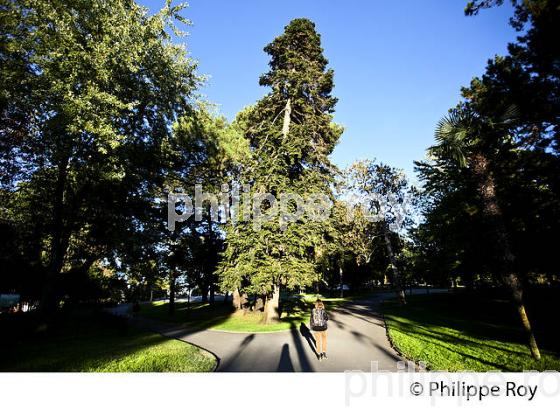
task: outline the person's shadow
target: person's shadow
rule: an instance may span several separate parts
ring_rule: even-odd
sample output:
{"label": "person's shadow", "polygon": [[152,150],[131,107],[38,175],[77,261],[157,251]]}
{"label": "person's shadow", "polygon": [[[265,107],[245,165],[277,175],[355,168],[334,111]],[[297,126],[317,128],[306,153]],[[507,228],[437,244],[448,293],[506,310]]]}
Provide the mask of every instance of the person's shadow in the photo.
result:
{"label": "person's shadow", "polygon": [[317,357],[319,357],[316,350],[316,342],[309,328],[303,323],[301,323],[300,326],[300,333],[306,340],[310,347]]}

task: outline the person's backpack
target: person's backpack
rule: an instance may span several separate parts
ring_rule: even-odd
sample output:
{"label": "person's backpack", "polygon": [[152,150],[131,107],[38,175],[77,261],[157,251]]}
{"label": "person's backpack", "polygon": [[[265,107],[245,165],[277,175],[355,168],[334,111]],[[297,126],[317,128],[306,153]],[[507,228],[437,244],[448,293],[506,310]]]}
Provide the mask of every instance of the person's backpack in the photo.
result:
{"label": "person's backpack", "polygon": [[327,315],[324,309],[314,309],[312,310],[311,321],[311,328],[314,330],[326,330],[327,326],[327,319],[328,321]]}

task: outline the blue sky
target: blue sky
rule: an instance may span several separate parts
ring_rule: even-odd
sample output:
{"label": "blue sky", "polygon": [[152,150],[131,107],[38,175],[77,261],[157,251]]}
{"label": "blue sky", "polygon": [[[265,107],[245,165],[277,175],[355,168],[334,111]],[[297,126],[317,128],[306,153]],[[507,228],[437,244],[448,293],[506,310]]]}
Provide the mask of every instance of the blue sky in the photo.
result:
{"label": "blue sky", "polygon": [[[412,177],[413,161],[424,158],[426,148],[432,144],[435,124],[460,99],[460,86],[469,84],[471,78],[482,74],[488,58],[506,53],[508,42],[515,40],[516,32],[507,24],[512,12],[510,5],[485,10],[477,17],[464,17],[463,10],[467,0],[403,0],[399,1],[357,0],[340,1],[310,0],[259,1],[255,0],[191,0],[183,15],[193,21],[188,37],[183,38],[192,57],[199,61],[199,72],[210,77],[202,92],[208,100],[219,105],[220,111],[230,119],[245,106],[253,103],[266,93],[267,89],[258,85],[258,77],[267,70],[268,59],[262,48],[283,31],[284,26],[293,18],[306,17],[314,21],[321,36],[325,54],[335,72],[335,88],[333,94],[339,98],[335,120],[345,126],[345,132],[332,156],[334,162],[342,168],[357,159],[374,158],[403,169]],[[165,0],[139,0],[153,11],[161,8]]]}

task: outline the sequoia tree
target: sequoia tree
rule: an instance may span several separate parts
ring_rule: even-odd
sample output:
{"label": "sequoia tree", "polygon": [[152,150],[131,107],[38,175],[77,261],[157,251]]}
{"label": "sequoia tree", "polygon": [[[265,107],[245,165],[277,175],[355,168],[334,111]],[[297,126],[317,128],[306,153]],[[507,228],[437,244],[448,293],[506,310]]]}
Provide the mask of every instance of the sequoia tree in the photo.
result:
{"label": "sequoia tree", "polygon": [[[310,284],[316,279],[315,264],[315,249],[322,241],[326,229],[322,224],[323,214],[308,214],[303,218],[277,218],[278,202],[284,194],[297,194],[307,199],[312,194],[331,195],[329,185],[332,181],[334,168],[328,159],[342,132],[341,128],[333,123],[332,113],[337,100],[331,96],[333,85],[333,71],[327,68],[328,60],[324,57],[320,37],[313,22],[306,19],[295,19],[286,26],[284,32],[263,49],[270,55],[270,70],[260,78],[260,85],[272,88],[270,92],[254,105],[243,113],[242,121],[252,154],[238,183],[247,184],[256,200],[250,215],[241,215],[240,220],[229,226],[226,236],[227,247],[220,271],[223,290],[239,291],[262,295],[265,300],[265,320],[269,322],[280,318],[279,296],[281,287],[300,288]],[[284,201],[286,214],[294,215],[298,206],[301,211],[302,203],[294,199]]]}

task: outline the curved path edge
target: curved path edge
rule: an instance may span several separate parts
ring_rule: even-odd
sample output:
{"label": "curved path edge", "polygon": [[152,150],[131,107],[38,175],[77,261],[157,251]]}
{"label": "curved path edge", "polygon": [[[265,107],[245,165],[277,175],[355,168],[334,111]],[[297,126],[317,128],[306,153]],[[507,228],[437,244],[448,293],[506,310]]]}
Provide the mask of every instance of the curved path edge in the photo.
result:
{"label": "curved path edge", "polygon": [[[127,315],[132,325],[156,332],[167,337],[187,342],[212,354],[218,360],[214,371],[223,372],[339,372],[360,370],[368,372],[387,371],[397,371],[397,363],[407,359],[394,348],[389,338],[380,305],[382,301],[394,298],[394,292],[386,292],[373,295],[367,299],[351,301],[329,311],[330,317],[328,335],[328,359],[319,361],[315,351],[313,333],[302,323],[286,331],[262,333],[246,333],[188,328],[180,325]],[[446,292],[446,289],[431,289],[430,293]],[[411,290],[412,294],[426,293],[426,290]]]}

